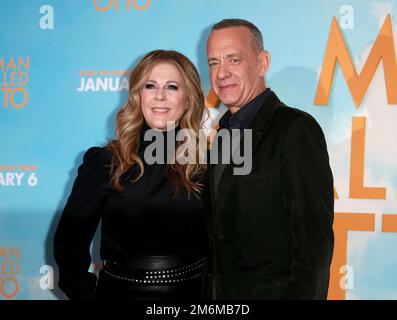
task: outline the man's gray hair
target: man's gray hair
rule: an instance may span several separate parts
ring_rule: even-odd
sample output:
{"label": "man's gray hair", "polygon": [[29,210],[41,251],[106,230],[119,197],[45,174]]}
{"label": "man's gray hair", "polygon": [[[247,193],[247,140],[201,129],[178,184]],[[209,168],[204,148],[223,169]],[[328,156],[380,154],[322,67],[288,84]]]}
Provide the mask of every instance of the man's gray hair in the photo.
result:
{"label": "man's gray hair", "polygon": [[264,46],[263,39],[261,32],[254,24],[246,20],[242,19],[224,19],[219,22],[213,25],[211,32],[215,30],[223,29],[233,27],[246,27],[250,30],[254,47],[256,50],[260,51],[264,50]]}

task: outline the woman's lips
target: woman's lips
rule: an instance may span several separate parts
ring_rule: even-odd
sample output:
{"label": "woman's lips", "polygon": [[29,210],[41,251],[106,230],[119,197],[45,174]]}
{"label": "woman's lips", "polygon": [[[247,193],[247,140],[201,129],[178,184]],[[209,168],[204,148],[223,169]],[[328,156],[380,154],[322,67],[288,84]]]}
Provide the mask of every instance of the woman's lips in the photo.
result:
{"label": "woman's lips", "polygon": [[164,108],[156,107],[151,109],[154,114],[157,115],[164,115],[168,113],[170,109],[168,108]]}

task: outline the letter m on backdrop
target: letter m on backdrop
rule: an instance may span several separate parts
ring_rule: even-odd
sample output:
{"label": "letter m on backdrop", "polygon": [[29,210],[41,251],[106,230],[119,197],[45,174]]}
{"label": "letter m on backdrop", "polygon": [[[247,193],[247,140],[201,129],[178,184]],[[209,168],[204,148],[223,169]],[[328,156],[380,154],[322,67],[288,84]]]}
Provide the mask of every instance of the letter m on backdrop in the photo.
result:
{"label": "letter m on backdrop", "polygon": [[383,65],[386,87],[388,104],[397,104],[397,66],[391,20],[390,16],[387,16],[368,57],[364,64],[360,75],[358,75],[354,66],[342,34],[335,17],[333,18],[327,46],[317,88],[314,105],[327,105],[328,103],[337,62],[338,60],[356,107],[359,108],[371,81],[380,62],[383,61]]}

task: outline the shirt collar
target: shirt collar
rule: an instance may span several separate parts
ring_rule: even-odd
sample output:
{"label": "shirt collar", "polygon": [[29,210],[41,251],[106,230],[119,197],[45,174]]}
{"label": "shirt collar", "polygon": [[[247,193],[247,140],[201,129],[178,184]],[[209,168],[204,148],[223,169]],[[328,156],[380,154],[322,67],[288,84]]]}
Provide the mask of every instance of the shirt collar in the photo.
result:
{"label": "shirt collar", "polygon": [[270,88],[266,88],[263,92],[256,97],[233,114],[228,110],[221,118],[219,121],[220,128],[235,129],[247,129],[258,111],[265,102],[267,98],[271,92]]}

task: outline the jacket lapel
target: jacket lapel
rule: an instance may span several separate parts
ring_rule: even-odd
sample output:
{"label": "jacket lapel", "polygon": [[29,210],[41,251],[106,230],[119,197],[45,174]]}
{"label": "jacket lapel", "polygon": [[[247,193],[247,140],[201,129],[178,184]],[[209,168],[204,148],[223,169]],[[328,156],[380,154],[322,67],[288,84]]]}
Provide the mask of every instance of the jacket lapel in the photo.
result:
{"label": "jacket lapel", "polygon": [[[249,128],[252,129],[252,157],[264,134],[269,127],[268,121],[273,115],[275,110],[280,103],[280,101],[273,91],[271,93],[257,113]],[[233,173],[233,164],[226,164],[218,185],[218,190],[216,198],[215,195],[213,176],[213,173],[216,165],[210,165],[210,173],[211,193],[213,208],[213,212],[219,212],[228,196],[229,190],[234,182],[235,176]]]}

